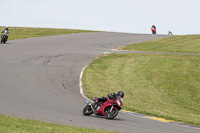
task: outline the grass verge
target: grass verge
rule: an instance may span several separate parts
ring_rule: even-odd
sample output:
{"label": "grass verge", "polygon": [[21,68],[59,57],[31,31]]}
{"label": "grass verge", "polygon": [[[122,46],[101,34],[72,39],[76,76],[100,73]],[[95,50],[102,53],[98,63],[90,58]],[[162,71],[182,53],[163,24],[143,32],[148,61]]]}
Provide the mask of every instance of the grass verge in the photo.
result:
{"label": "grass verge", "polygon": [[[45,28],[33,28],[17,27],[9,27],[10,32],[9,39],[10,40],[26,38],[36,37],[47,36],[57,35],[66,34],[78,33],[91,32],[98,32],[96,31],[82,30],[66,29],[61,29]],[[2,30],[6,27],[0,27],[0,30]]]}
{"label": "grass verge", "polygon": [[54,124],[45,122],[43,122],[32,120],[19,119],[17,118],[8,116],[0,115],[0,133],[80,133],[81,132],[86,133],[103,133],[101,132],[109,133],[114,133],[112,132],[100,130],[97,130],[93,129],[83,128],[71,126]]}
{"label": "grass verge", "polygon": [[182,36],[175,36],[164,38],[159,39],[150,41],[148,41],[140,43],[129,45],[123,48],[125,50],[130,50],[154,52],[167,52],[184,53],[200,53],[200,35],[186,35]]}
{"label": "grass verge", "polygon": [[83,77],[83,81],[86,93],[89,98],[93,98],[95,96],[100,97],[104,95],[105,97],[108,93],[115,92],[121,90],[125,92],[124,103],[124,108],[131,111],[134,111],[145,114],[153,115],[187,123],[198,125],[200,125],[200,94],[200,74],[200,56],[184,55],[179,55],[137,54],[108,54],[94,60],[85,71]]}

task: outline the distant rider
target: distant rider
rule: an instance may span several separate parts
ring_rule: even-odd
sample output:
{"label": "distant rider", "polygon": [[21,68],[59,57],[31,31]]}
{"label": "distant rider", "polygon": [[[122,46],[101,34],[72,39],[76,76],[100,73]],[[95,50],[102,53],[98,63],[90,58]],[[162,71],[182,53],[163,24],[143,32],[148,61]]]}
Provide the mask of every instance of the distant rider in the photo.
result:
{"label": "distant rider", "polygon": [[168,35],[172,35],[172,32],[170,31],[169,30]]}
{"label": "distant rider", "polygon": [[156,34],[156,28],[154,24],[151,28],[152,34]]}
{"label": "distant rider", "polygon": [[6,37],[6,42],[8,38],[8,36],[10,32],[8,28],[9,27],[4,27],[6,28],[2,30],[1,33],[3,33]]}

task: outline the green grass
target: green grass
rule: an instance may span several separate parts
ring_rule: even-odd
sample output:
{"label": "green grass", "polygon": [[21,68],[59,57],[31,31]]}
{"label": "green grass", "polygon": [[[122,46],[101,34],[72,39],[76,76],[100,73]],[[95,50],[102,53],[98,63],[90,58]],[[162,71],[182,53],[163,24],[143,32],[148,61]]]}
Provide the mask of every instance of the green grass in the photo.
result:
{"label": "green grass", "polygon": [[[108,93],[115,92],[122,90],[125,92],[124,104],[124,108],[131,111],[135,111],[140,113],[157,116],[177,121],[198,125],[200,125],[200,56],[186,55],[173,55],[155,54],[157,55],[149,54],[109,54],[111,55],[106,55],[94,60],[85,71],[83,77],[83,81],[86,93],[89,98],[93,98],[95,96],[101,97],[102,95],[106,96]],[[125,50],[129,50],[157,52],[193,53],[200,53],[200,35],[190,35],[186,36],[175,36],[129,45],[122,48]]]}
{"label": "green grass", "polygon": [[86,93],[89,98],[93,98],[95,96],[100,97],[104,95],[105,97],[109,93],[116,92],[120,90],[125,91],[124,103],[124,107],[126,110],[135,111],[140,113],[153,115],[187,123],[195,124],[196,125],[200,125],[200,60],[200,56],[184,55],[142,54],[109,54],[94,60],[85,71],[83,77],[83,81]]}
{"label": "green grass", "polygon": [[175,36],[164,38],[159,39],[150,41],[148,41],[136,44],[129,45],[124,48],[124,50],[132,50],[141,51],[158,52],[168,52],[185,53],[200,53],[200,35],[185,35],[183,36]]}
{"label": "green grass", "polygon": [[[91,32],[98,32],[96,31],[81,30],[67,29],[61,29],[45,28],[33,28],[17,27],[9,27],[10,32],[9,36],[9,40],[19,39],[26,38],[36,37],[47,36],[57,35],[66,34],[78,33]],[[0,31],[4,29],[6,27],[0,27]]]}
{"label": "green grass", "polygon": [[61,125],[44,122],[37,121],[33,120],[20,119],[13,117],[8,116],[0,115],[0,133],[81,133],[79,132],[88,133],[103,133],[101,132],[108,133],[113,133],[108,131],[99,130],[84,128],[78,128],[73,126]]}

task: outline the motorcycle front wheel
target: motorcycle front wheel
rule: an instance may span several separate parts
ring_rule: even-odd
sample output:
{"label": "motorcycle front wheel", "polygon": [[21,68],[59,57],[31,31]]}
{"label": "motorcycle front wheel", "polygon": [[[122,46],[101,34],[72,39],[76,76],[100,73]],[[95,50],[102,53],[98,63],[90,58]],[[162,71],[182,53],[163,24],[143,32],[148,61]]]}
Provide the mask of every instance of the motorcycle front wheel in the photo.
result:
{"label": "motorcycle front wheel", "polygon": [[114,119],[118,114],[119,110],[117,109],[113,109],[111,112],[109,111],[106,113],[105,118],[108,119]]}
{"label": "motorcycle front wheel", "polygon": [[83,111],[83,115],[89,116],[90,115],[94,112],[93,111],[90,105],[88,105],[84,107]]}
{"label": "motorcycle front wheel", "polygon": [[1,44],[4,43],[5,45],[6,41],[3,37],[1,40]]}

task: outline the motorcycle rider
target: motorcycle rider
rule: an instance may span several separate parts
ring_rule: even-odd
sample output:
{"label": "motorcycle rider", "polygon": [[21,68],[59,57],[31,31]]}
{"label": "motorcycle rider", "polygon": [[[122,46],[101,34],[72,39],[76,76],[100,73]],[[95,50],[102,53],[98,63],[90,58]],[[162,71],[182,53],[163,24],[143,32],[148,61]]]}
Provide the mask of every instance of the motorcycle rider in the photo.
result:
{"label": "motorcycle rider", "polygon": [[3,33],[1,36],[4,34],[6,37],[6,42],[8,38],[8,36],[10,32],[8,28],[9,27],[4,27],[6,28],[2,30],[1,33]]}
{"label": "motorcycle rider", "polygon": [[117,96],[121,97],[122,99],[124,96],[124,92],[122,91],[118,91],[117,95],[116,93],[114,93],[108,94],[108,97],[105,97],[97,98],[97,101],[95,101],[94,106],[95,109],[99,108],[97,109],[99,109],[102,103],[103,104],[106,100],[107,98],[116,100]]}
{"label": "motorcycle rider", "polygon": [[169,30],[168,35],[172,35],[172,32],[170,31]]}
{"label": "motorcycle rider", "polygon": [[154,24],[151,28],[152,32],[152,34],[156,34],[156,28]]}

